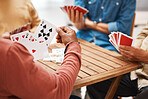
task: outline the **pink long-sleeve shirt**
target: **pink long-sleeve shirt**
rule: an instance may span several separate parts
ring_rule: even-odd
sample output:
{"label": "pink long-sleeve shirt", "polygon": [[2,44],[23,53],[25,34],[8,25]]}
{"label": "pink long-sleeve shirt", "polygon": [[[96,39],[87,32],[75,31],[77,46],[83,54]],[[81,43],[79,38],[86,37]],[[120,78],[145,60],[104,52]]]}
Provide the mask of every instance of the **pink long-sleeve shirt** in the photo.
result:
{"label": "pink long-sleeve shirt", "polygon": [[0,99],[19,99],[17,98],[25,99],[68,99],[70,95],[75,81],[81,65],[81,58],[80,53],[81,55],[81,49],[79,44],[75,42],[71,43],[68,47],[67,51],[66,51],[64,60],[61,66],[55,73],[51,73],[46,70],[36,62],[33,61],[33,57],[24,46],[18,43],[14,43],[9,40],[0,39]]}

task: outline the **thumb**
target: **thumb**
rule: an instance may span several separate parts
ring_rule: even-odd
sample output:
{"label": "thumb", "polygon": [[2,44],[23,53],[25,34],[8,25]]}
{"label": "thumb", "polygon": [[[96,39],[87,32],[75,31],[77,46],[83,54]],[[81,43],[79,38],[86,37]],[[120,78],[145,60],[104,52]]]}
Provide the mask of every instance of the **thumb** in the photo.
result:
{"label": "thumb", "polygon": [[56,28],[56,30],[59,36],[63,36],[65,33],[62,29],[58,28]]}

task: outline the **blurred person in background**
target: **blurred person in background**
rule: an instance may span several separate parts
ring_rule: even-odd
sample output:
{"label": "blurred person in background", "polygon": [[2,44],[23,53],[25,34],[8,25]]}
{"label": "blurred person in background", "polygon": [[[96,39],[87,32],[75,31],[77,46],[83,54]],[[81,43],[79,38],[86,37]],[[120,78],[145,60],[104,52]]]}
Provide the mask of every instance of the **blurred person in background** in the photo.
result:
{"label": "blurred person in background", "polygon": [[[106,49],[113,51],[118,51],[112,45],[109,41],[109,37],[108,36],[111,32],[115,31],[119,31],[128,35],[132,34],[131,33],[131,28],[135,11],[136,5],[136,0],[75,0],[75,5],[77,5],[85,8],[89,11],[86,15],[82,16],[84,15],[78,11],[74,12],[74,9],[68,10],[68,15],[70,20],[77,29],[78,29],[77,36],[79,38],[87,41],[90,42],[94,41],[95,44]],[[88,89],[87,90],[89,94],[89,95],[93,96],[94,94],[97,95],[98,93],[95,94],[96,90],[99,90],[96,88],[94,88],[90,86],[86,88]],[[125,78],[122,79],[128,79],[130,75],[128,73]],[[99,83],[97,83],[96,86],[98,85],[99,87]],[[80,96],[80,95],[81,94],[77,95]],[[95,98],[98,99],[100,98]]]}
{"label": "blurred person in background", "polygon": [[[134,90],[138,91],[135,94],[136,98],[134,99],[147,99],[148,97],[148,23],[144,29],[143,29],[141,33],[137,35],[137,37],[134,42],[134,47],[124,46],[120,46],[119,48],[119,52],[127,59],[131,61],[134,61],[141,62],[143,66],[144,67],[135,71],[131,72],[131,80],[134,81],[135,84],[132,83],[134,87],[133,91]],[[120,90],[122,90],[121,88]]]}
{"label": "blurred person in background", "polygon": [[30,23],[30,27],[26,29],[24,30],[28,30],[32,32],[33,33],[34,33],[37,27],[40,22],[40,20],[36,11],[30,0],[0,0],[0,37],[6,38],[10,38],[10,36],[9,32],[10,32],[16,29],[29,23]]}

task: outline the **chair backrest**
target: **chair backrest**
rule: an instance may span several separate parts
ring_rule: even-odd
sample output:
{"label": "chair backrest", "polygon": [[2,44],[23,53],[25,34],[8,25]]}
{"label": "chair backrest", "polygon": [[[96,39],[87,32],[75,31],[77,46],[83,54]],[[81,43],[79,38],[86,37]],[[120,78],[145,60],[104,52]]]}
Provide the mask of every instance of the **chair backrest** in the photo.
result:
{"label": "chair backrest", "polygon": [[136,14],[135,12],[133,19],[132,27],[131,28],[131,32],[130,36],[132,37],[133,36],[133,32],[135,24],[135,20]]}

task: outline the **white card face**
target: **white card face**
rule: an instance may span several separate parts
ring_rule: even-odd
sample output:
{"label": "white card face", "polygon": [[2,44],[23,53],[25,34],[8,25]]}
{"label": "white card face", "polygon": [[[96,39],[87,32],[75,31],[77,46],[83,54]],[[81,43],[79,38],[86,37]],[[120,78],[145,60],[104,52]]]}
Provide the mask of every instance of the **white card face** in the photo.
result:
{"label": "white card face", "polygon": [[15,41],[22,44],[24,43],[24,39],[28,38],[28,35],[31,33],[29,31],[26,31],[16,34],[10,36],[11,40],[14,41]]}
{"label": "white card face", "polygon": [[52,40],[56,34],[56,27],[52,24],[48,22],[45,20],[41,20],[41,21],[37,29],[34,34],[36,39],[38,39],[40,41],[45,41],[47,46],[49,46]]}
{"label": "white card face", "polygon": [[36,39],[35,39],[33,34],[27,31],[17,34],[15,34],[10,37],[12,41],[16,41],[16,42],[20,43],[26,47],[30,53],[34,56],[34,60],[37,60],[42,59],[48,55],[48,49],[46,45],[46,42],[41,42],[40,40],[40,42]]}
{"label": "white card face", "polygon": [[41,43],[38,43],[38,41],[33,41],[35,42],[30,42],[28,48],[30,53],[34,56],[34,60],[36,60],[43,59],[43,58],[48,56],[48,49],[45,42]]}
{"label": "white card face", "polygon": [[65,48],[60,48],[58,49],[52,49],[52,53],[57,54],[64,55],[64,52]]}

